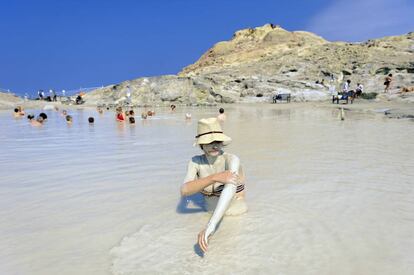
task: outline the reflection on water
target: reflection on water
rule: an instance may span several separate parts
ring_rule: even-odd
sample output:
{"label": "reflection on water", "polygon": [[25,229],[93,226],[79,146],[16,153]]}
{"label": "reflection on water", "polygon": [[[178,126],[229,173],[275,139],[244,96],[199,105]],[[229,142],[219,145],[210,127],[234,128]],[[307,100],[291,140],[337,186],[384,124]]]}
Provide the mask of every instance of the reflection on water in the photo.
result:
{"label": "reflection on water", "polygon": [[[227,118],[223,129],[234,140],[225,150],[235,153],[241,158],[247,177],[247,200],[250,212],[242,216],[226,218],[213,238],[207,254],[203,259],[193,252],[197,234],[207,222],[209,216],[203,210],[200,195],[179,199],[179,188],[185,173],[187,163],[193,155],[200,153],[199,147],[192,147],[198,118],[216,116],[218,108],[179,108],[173,113],[160,108],[155,117],[142,120],[137,116],[135,125],[117,123],[112,112],[99,115],[93,110],[68,111],[75,121],[70,128],[59,113],[47,111],[49,119],[42,128],[31,127],[25,119],[15,120],[7,113],[1,113],[0,198],[0,274],[154,274],[162,273],[191,274],[197,273],[222,274],[412,274],[414,266],[413,210],[414,144],[412,140],[414,125],[410,120],[388,120],[379,115],[355,113],[345,110],[346,120],[338,120],[339,109],[321,108],[292,104],[248,106],[234,105],[225,107]],[[95,116],[94,126],[87,123],[88,116]],[[187,112],[192,114],[192,120],[184,120]],[[138,115],[144,110],[134,110]]]}

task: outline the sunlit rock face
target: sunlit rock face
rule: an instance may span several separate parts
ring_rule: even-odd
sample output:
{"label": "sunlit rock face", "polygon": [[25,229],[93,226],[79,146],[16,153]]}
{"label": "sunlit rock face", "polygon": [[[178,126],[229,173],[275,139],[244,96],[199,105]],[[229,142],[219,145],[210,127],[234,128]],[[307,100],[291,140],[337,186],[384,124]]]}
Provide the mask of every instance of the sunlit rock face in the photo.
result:
{"label": "sunlit rock face", "polygon": [[[357,83],[363,83],[366,92],[382,93],[384,78],[389,73],[393,73],[394,81],[391,91],[397,92],[404,87],[414,86],[414,32],[404,35],[388,37],[356,43],[330,42],[312,33],[300,31],[289,32],[278,26],[268,24],[261,27],[237,31],[230,40],[219,42],[202,55],[198,61],[186,67],[177,75],[173,75],[136,79],[100,89],[87,95],[86,99],[93,103],[104,102],[121,102],[128,99],[125,97],[128,86],[131,92],[131,101],[135,104],[168,104],[172,102],[186,104],[205,104],[245,102],[270,101],[271,96],[276,93],[292,93],[292,101],[319,101],[329,99],[329,86],[335,86],[338,91],[343,81],[351,79],[351,89],[355,89]],[[397,95],[386,98],[399,100],[410,97]]]}

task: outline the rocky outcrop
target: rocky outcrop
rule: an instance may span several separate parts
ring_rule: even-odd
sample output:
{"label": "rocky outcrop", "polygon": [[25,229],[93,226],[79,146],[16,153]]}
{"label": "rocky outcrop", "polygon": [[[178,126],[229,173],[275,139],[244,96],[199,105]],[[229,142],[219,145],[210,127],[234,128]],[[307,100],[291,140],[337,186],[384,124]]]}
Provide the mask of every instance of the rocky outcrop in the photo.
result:
{"label": "rocky outcrop", "polygon": [[16,105],[20,104],[24,101],[22,99],[15,95],[10,93],[6,93],[0,92],[0,109],[11,109],[16,107]]}
{"label": "rocky outcrop", "polygon": [[10,111],[19,106],[22,106],[27,109],[44,109],[46,106],[53,108],[57,105],[60,105],[60,102],[51,102],[36,100],[26,100],[14,94],[10,93],[8,93],[0,92],[0,110],[8,110]]}
{"label": "rocky outcrop", "polygon": [[238,95],[234,94],[232,98],[224,92],[219,95],[215,93],[212,87],[207,83],[191,77],[183,77],[171,75],[166,76],[141,78],[124,82],[95,90],[84,96],[86,101],[93,104],[114,104],[122,103],[127,101],[127,91],[130,90],[131,96],[130,101],[136,105],[167,105],[171,103],[182,104],[211,104],[220,101],[235,102]]}
{"label": "rocky outcrop", "polygon": [[[312,33],[299,31],[290,32],[278,26],[268,24],[262,27],[237,31],[231,40],[219,42],[210,49],[196,62],[186,67],[177,75],[135,79],[94,91],[85,97],[92,102],[115,101],[119,102],[125,100],[126,88],[128,84],[132,92],[132,102],[136,104],[167,104],[171,102],[186,104],[205,104],[260,101],[270,101],[270,97],[276,92],[291,93],[293,101],[307,101],[324,100],[329,97],[328,89],[331,84],[338,90],[345,79],[352,79],[351,87],[354,88],[357,82],[363,83],[366,92],[382,92],[385,74],[392,73],[395,79],[391,94],[379,97],[385,100],[406,100],[394,93],[404,87],[412,86],[414,82],[414,33],[372,40],[361,43],[330,42]],[[405,95],[409,102],[412,97]]]}

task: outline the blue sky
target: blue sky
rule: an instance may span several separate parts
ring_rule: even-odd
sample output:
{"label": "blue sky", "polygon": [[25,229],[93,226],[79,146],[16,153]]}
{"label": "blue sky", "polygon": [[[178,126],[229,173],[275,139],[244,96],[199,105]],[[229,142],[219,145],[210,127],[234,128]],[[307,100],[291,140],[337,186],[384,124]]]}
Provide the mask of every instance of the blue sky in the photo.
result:
{"label": "blue sky", "polygon": [[126,80],[140,77],[179,73],[182,68],[194,62],[207,50],[219,41],[229,40],[235,31],[245,28],[261,26],[267,23],[274,23],[290,31],[302,30],[311,31],[329,40],[360,41],[390,35],[400,35],[414,30],[414,0],[333,0],[275,1],[257,0],[253,1],[219,0],[200,1],[194,0],[154,0],[150,1],[68,0],[55,1],[45,0],[0,0],[0,89],[10,89],[20,94],[26,92],[33,93],[39,89],[73,89],[113,84]]}

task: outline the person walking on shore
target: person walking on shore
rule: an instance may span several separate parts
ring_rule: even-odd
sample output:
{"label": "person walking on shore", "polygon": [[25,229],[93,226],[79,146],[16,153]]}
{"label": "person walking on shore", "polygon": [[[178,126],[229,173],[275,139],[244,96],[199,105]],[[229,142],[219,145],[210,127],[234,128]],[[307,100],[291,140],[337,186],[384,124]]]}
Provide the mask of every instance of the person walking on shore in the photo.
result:
{"label": "person walking on shore", "polygon": [[350,81],[349,79],[345,82],[344,83],[342,87],[342,93],[343,95],[347,95],[350,88],[351,79]]}
{"label": "person walking on shore", "polygon": [[197,129],[196,144],[200,146],[204,154],[194,156],[188,164],[187,173],[180,191],[182,196],[189,196],[199,192],[204,195],[207,210],[213,213],[208,223],[198,235],[198,245],[203,252],[207,252],[208,242],[209,238],[216,230],[218,224],[225,215],[239,215],[247,212],[247,206],[244,199],[245,188],[244,181],[244,176],[239,158],[235,155],[224,152],[223,146],[231,141],[231,138],[225,135],[217,118],[209,118],[199,120]]}
{"label": "person walking on shore", "polygon": [[385,84],[384,93],[387,93],[389,90],[391,86],[392,80],[393,82],[392,74],[387,74],[389,75],[385,77],[384,86]]}
{"label": "person walking on shore", "polygon": [[129,86],[127,86],[126,89],[126,103],[127,105],[131,105],[131,91]]}
{"label": "person walking on shore", "polygon": [[52,101],[56,102],[57,100],[57,95],[55,91],[56,90],[52,90]]}
{"label": "person walking on shore", "polygon": [[53,99],[54,91],[51,89],[49,89],[49,92],[48,101],[53,101]]}
{"label": "person walking on shore", "polygon": [[43,90],[39,90],[38,92],[38,96],[39,100],[43,100],[44,98],[44,94]]}

